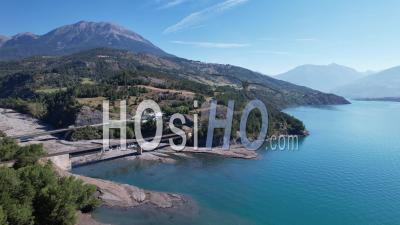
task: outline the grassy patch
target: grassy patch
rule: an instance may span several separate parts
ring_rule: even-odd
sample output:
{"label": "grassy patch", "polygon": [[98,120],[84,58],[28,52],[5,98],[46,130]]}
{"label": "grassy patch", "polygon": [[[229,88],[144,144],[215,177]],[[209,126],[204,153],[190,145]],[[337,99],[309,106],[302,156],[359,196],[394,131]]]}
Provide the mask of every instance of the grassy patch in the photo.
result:
{"label": "grassy patch", "polygon": [[36,93],[49,94],[57,93],[62,91],[66,91],[68,89],[64,87],[62,88],[42,88],[35,91]]}
{"label": "grassy patch", "polygon": [[89,106],[90,107],[96,108],[97,106],[102,105],[103,101],[103,100],[107,99],[103,97],[94,97],[92,98],[77,98],[77,100],[80,104]]}
{"label": "grassy patch", "polygon": [[81,84],[83,84],[94,85],[96,82],[89,78],[82,78],[81,80]]}

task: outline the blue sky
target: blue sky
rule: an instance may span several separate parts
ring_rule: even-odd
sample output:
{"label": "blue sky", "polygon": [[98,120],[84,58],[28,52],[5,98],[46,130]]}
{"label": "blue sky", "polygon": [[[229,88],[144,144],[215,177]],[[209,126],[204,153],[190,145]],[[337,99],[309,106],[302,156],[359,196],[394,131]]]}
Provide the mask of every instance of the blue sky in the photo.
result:
{"label": "blue sky", "polygon": [[11,1],[0,0],[0,34],[7,35],[28,31],[38,34],[43,34],[59,26],[74,23],[81,20],[94,21],[107,21],[117,23],[138,33],[166,51],[181,57],[203,61],[238,65],[270,75],[280,73],[302,64],[328,64],[333,62],[349,66],[359,70],[380,70],[400,64],[400,1],[396,0],[375,1],[369,0],[285,0],[278,1],[262,0],[140,0],[113,1],[107,0],[77,1],[73,0],[65,1],[48,0],[28,1],[15,0]]}

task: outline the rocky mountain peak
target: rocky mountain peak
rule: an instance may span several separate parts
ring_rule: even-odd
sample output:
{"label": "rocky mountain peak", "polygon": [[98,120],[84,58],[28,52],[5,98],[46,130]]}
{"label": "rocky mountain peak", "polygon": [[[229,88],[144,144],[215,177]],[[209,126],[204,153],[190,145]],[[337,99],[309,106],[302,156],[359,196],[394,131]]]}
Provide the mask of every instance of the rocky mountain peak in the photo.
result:
{"label": "rocky mountain peak", "polygon": [[8,41],[0,41],[0,59],[15,59],[33,56],[50,55],[64,55],[96,48],[110,48],[127,50],[136,53],[148,53],[160,56],[171,56],[138,34],[119,25],[107,22],[99,22],[79,21],[79,22],[57,28],[43,35],[38,35],[31,33],[22,33],[15,35]]}
{"label": "rocky mountain peak", "polygon": [[8,39],[9,41],[10,37],[4,35],[0,35],[0,48],[4,42],[5,43]]}

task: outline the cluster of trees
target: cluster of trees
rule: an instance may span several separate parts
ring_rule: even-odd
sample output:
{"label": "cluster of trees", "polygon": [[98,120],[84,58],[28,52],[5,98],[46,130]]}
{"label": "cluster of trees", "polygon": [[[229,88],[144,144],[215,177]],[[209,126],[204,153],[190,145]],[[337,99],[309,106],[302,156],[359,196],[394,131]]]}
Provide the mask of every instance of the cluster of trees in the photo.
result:
{"label": "cluster of trees", "polygon": [[[66,139],[71,141],[88,140],[102,139],[103,135],[102,130],[101,128],[92,127],[90,126],[85,126],[87,127],[80,128],[75,130],[71,133],[67,135]],[[154,133],[156,129],[155,124],[152,120],[147,123],[142,124],[142,132],[143,134],[147,134],[147,132]],[[130,122],[128,123],[127,124],[126,131],[126,135],[127,139],[132,139],[135,137],[134,130],[134,123]],[[110,137],[115,139],[120,138],[120,129],[110,129],[109,135]]]}
{"label": "cluster of trees", "polygon": [[2,78],[0,84],[0,98],[10,97],[31,98],[33,95],[32,87],[33,88],[35,82],[36,82],[32,74],[28,73],[17,73],[3,77]]}
{"label": "cluster of trees", "polygon": [[47,122],[57,128],[61,127],[65,127],[74,123],[76,115],[79,110],[79,106],[75,98],[71,92],[56,92],[58,93],[44,94],[40,95],[35,98],[22,99],[20,98],[6,98],[0,99],[0,107],[13,109],[19,112],[28,114],[36,118],[41,119]]}
{"label": "cluster of trees", "polygon": [[292,116],[285,113],[283,113],[285,124],[289,135],[304,135],[305,127],[304,123],[301,121]]}
{"label": "cluster of trees", "polygon": [[[253,97],[250,93],[247,93],[245,89],[239,90],[229,86],[220,86],[215,89],[213,98],[217,100],[219,106],[217,112],[221,110],[225,116],[227,104],[229,100],[234,100],[234,113],[232,125],[231,139],[237,141],[240,139],[238,131],[240,128],[240,120],[242,113],[242,111],[246,105]],[[290,135],[304,135],[305,126],[302,121],[299,120],[294,117],[282,112],[267,104],[268,114],[268,136],[285,134]],[[262,124],[261,113],[257,110],[253,110],[249,115],[247,122],[246,129],[247,135],[249,139],[256,139],[261,129]],[[207,136],[208,120],[206,119],[199,124],[199,145],[205,145],[205,141]],[[217,146],[223,143],[224,129],[214,129],[213,145]]]}
{"label": "cluster of trees", "polygon": [[125,98],[127,96],[137,96],[141,94],[142,93],[146,93],[146,89],[141,87],[132,87],[134,86],[121,87],[113,85],[105,84],[96,85],[86,84],[82,84],[71,88],[75,97],[82,98],[87,98],[100,97],[98,96],[105,97],[112,101]]}
{"label": "cluster of trees", "polygon": [[69,225],[74,225],[76,221],[76,211],[88,212],[94,209],[99,204],[99,200],[95,197],[96,187],[91,185],[84,184],[82,181],[72,177],[61,177],[57,176],[50,163],[42,165],[37,162],[38,158],[44,154],[42,146],[38,145],[20,146],[13,140],[0,133],[0,157],[1,161],[13,159],[16,161],[13,168],[0,167],[0,225],[41,225],[46,224]]}
{"label": "cluster of trees", "polygon": [[73,94],[70,90],[66,92],[60,92],[52,94],[43,95],[38,101],[45,105],[47,109],[47,113],[43,119],[52,125],[57,128],[64,127],[74,124],[77,114],[79,111],[80,107]]}
{"label": "cluster of trees", "polygon": [[185,101],[174,101],[170,104],[163,105],[162,107],[162,111],[166,116],[170,116],[175,113],[185,114],[189,114],[189,113],[193,108],[193,102],[188,100],[183,100]]}
{"label": "cluster of trees", "polygon": [[[6,76],[0,79],[0,107],[13,109],[20,112],[28,114],[36,118],[44,120],[57,128],[72,125],[75,121],[80,106],[75,98],[105,97],[112,101],[130,96],[138,96],[142,93],[146,93],[146,89],[141,87],[129,86],[125,88],[119,87],[124,84],[121,78],[126,77],[130,80],[129,85],[132,85],[144,83],[134,74],[123,73],[97,80],[94,84],[82,84],[78,76],[63,76],[57,73],[65,70],[54,69],[47,74],[23,73],[18,73]],[[58,91],[46,93],[36,91],[43,87],[51,88],[56,87],[64,87]]]}
{"label": "cluster of trees", "polygon": [[72,177],[67,177],[59,178],[55,173],[50,164],[44,165],[32,164],[17,169],[4,167],[0,168],[0,224],[8,225],[41,225],[46,224],[69,225],[74,225],[76,221],[76,211],[88,212],[99,204],[98,200],[94,196],[96,188]]}
{"label": "cluster of trees", "polygon": [[19,98],[3,98],[5,99],[0,99],[0,107],[13,109],[19,112],[23,113],[28,114],[36,118],[43,119],[47,113],[47,108],[43,103],[36,101],[26,100]]}
{"label": "cluster of trees", "polygon": [[72,140],[70,141],[89,140],[100,139],[102,138],[102,134],[101,129],[95,127],[87,126],[86,127],[78,129],[71,133],[71,134],[67,139]]}
{"label": "cluster of trees", "polygon": [[107,82],[107,83],[120,86],[129,85],[127,86],[143,85],[147,85],[151,84],[150,79],[146,78],[152,74],[144,73],[139,71],[135,72],[129,71],[125,71],[121,73],[120,73],[105,80],[103,83]]}
{"label": "cluster of trees", "polygon": [[0,161],[4,161],[15,160],[14,168],[18,168],[35,163],[39,158],[45,155],[42,145],[38,144],[29,145],[25,146],[19,146],[15,140],[10,138],[6,137],[4,133],[0,133]]}
{"label": "cluster of trees", "polygon": [[213,94],[213,90],[212,86],[196,82],[189,80],[184,79],[180,79],[176,82],[173,82],[170,86],[169,88],[173,89],[182,90],[186,90],[201,94],[210,96]]}

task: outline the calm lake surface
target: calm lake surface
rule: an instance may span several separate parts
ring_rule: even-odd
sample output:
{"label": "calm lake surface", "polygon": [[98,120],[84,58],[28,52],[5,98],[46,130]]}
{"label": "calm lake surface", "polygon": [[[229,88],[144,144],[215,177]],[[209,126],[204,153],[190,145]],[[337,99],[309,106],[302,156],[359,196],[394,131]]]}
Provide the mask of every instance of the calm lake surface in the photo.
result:
{"label": "calm lake surface", "polygon": [[188,194],[198,205],[189,209],[168,210],[164,211],[144,208],[132,210],[98,209],[94,216],[102,222],[118,225],[146,224],[250,224],[293,225],[355,225],[400,224],[400,103],[382,102],[354,102],[350,105],[309,108],[304,107],[286,110],[291,114],[303,120],[311,135],[302,141],[297,151],[281,151],[259,150],[260,160],[227,159],[204,157],[193,159],[181,160],[176,164],[141,163],[121,159],[75,168],[75,173],[131,184],[147,189]]}

